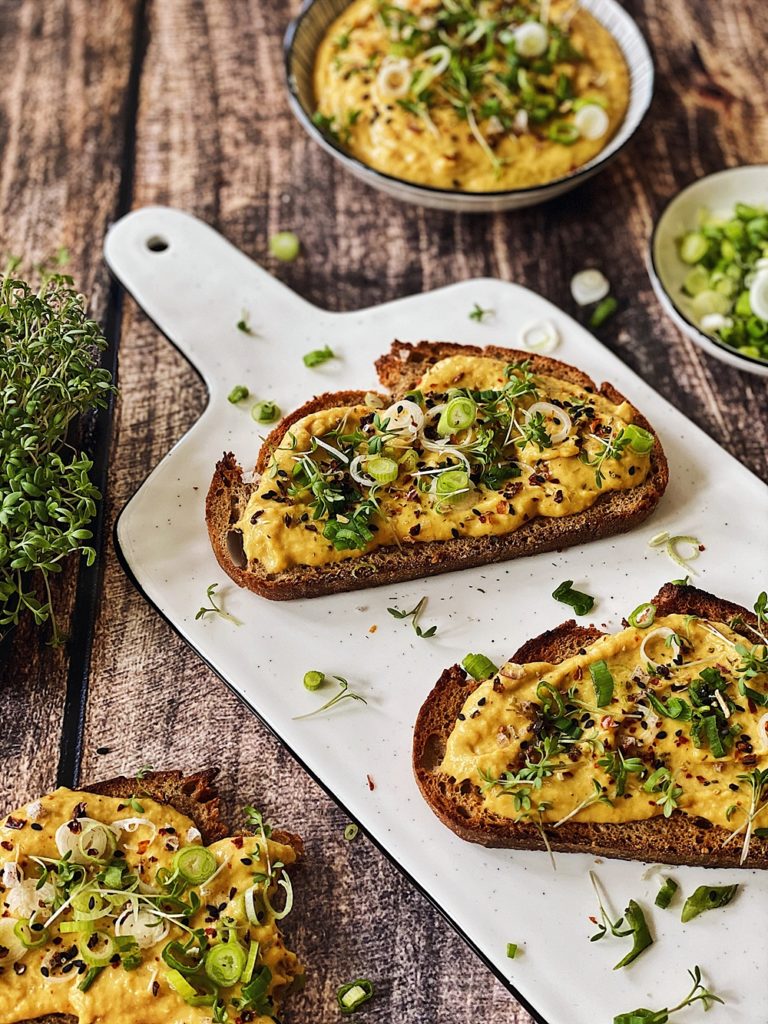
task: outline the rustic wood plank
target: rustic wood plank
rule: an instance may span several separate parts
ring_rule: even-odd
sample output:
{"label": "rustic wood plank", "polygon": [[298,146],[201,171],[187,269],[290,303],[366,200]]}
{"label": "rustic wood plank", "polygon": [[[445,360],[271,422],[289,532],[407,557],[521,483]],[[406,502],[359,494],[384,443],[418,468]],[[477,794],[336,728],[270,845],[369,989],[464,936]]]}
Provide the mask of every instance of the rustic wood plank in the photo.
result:
{"label": "rustic wood plank", "polygon": [[[115,213],[121,171],[119,159],[124,145],[121,113],[132,56],[135,1],[104,0],[97,19],[88,0],[52,0],[42,5],[34,0],[0,0],[0,49],[15,59],[4,61],[6,73],[0,99],[0,253],[21,255],[27,269],[50,257],[61,247],[67,247],[71,256],[67,271],[72,273],[78,286],[91,297],[92,315],[104,319],[109,281],[101,260],[101,237]],[[46,647],[47,633],[25,621],[0,652],[0,719],[3,723],[0,761],[7,769],[0,776],[0,806],[8,806],[55,784],[68,664],[68,647]],[[56,615],[65,635],[68,630],[80,564],[74,559],[54,586]]]}

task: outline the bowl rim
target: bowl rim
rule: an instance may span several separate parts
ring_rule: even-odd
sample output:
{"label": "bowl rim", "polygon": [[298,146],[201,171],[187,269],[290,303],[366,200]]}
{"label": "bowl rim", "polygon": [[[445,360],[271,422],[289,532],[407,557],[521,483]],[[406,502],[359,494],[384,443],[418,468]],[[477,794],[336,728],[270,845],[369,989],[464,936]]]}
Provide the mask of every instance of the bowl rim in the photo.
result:
{"label": "bowl rim", "polygon": [[727,344],[718,338],[704,333],[679,306],[666,286],[659,270],[655,255],[657,237],[660,225],[674,203],[703,182],[716,177],[729,175],[744,170],[764,170],[768,175],[768,163],[755,163],[723,168],[695,179],[665,200],[655,220],[648,242],[648,256],[651,284],[662,292],[678,317],[686,324],[693,339],[700,344],[698,339],[747,364],[758,367],[763,371],[768,371],[768,359],[763,359],[744,354],[738,349]]}
{"label": "bowl rim", "polygon": [[634,137],[644,121],[654,97],[656,72],[653,57],[647,42],[637,22],[617,0],[600,0],[614,7],[632,23],[641,45],[640,54],[648,76],[648,93],[646,101],[636,114],[636,122],[628,131],[626,137],[610,150],[610,143],[619,138],[627,123],[626,115],[609,144],[586,164],[567,174],[542,184],[513,189],[486,191],[472,191],[425,185],[392,175],[372,167],[338,145],[318,128],[308,114],[298,94],[291,68],[294,46],[301,25],[310,10],[320,0],[304,0],[299,12],[289,23],[283,37],[283,61],[289,100],[294,114],[308,133],[328,152],[350,166],[351,170],[412,191],[417,194],[433,195],[446,198],[455,197],[457,201],[478,202],[488,200],[529,196],[565,185],[575,184],[597,172],[604,164],[618,155]]}

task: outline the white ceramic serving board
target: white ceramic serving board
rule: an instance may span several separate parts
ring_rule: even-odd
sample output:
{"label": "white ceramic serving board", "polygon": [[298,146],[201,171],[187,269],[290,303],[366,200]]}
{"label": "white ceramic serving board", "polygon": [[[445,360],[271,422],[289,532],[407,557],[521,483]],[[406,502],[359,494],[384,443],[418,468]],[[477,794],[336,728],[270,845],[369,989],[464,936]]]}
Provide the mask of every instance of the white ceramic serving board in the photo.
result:
{"label": "white ceramic serving board", "polygon": [[[474,280],[356,312],[332,313],[312,306],[282,285],[206,225],[173,209],[147,208],[130,214],[110,229],[105,248],[108,265],[149,316],[199,371],[208,387],[210,402],[199,420],[151,474],[121,514],[117,534],[124,561],[149,600],[440,908],[513,991],[547,1024],[610,1024],[614,1015],[641,1006],[660,1008],[682,997],[688,987],[687,969],[700,963],[710,983],[729,1003],[710,1012],[707,1024],[764,1024],[768,1018],[768,874],[730,870],[675,869],[671,872],[687,893],[700,883],[744,883],[736,903],[682,927],[677,909],[650,913],[657,945],[627,970],[612,972],[628,940],[589,943],[596,903],[588,878],[594,857],[558,855],[556,872],[545,854],[490,851],[462,842],[438,821],[420,797],[410,769],[411,732],[418,708],[443,668],[478,650],[500,663],[524,641],[569,617],[570,611],[549,595],[566,578],[598,598],[591,622],[615,629],[621,617],[682,571],[646,542],[659,531],[697,535],[707,548],[696,563],[697,583],[716,594],[751,605],[768,574],[768,488],[644,383],[575,321],[530,290],[497,280]],[[670,487],[653,519],[635,532],[587,546],[409,583],[304,601],[273,603],[236,588],[220,570],[209,547],[204,521],[204,499],[214,465],[224,450],[232,450],[246,467],[254,464],[263,431],[249,417],[250,402],[235,407],[226,400],[232,385],[246,384],[257,399],[272,399],[286,412],[321,391],[376,386],[373,361],[397,337],[515,345],[521,324],[549,316],[564,337],[557,356],[617,385],[649,418],[662,437],[670,465]],[[601,862],[595,867],[618,913],[632,896],[651,906],[659,881],[642,863]],[[301,681],[308,668],[345,676],[369,704],[348,701],[328,714],[300,722],[292,716],[317,708],[332,692],[307,693]],[[433,640],[418,639],[408,623],[390,617],[386,607],[412,608],[424,594],[430,598],[423,625],[438,625]],[[194,620],[210,582],[217,581],[226,609],[244,622],[239,628],[217,617]],[[328,344],[339,357],[314,370],[303,367],[302,354]],[[467,317],[475,302],[496,312],[481,325]],[[255,337],[236,329],[244,309],[249,311]],[[512,962],[504,955],[508,941],[519,943],[523,954]],[[700,1006],[675,1018],[682,1024],[700,1020]],[[147,247],[154,238],[168,244],[160,253]]]}

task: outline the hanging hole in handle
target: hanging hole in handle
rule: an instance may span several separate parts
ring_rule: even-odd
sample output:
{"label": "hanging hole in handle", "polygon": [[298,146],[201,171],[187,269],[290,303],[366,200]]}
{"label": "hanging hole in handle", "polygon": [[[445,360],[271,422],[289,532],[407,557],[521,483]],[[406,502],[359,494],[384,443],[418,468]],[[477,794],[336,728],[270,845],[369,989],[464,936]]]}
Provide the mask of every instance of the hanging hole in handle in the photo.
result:
{"label": "hanging hole in handle", "polygon": [[169,247],[167,240],[160,236],[153,236],[146,240],[146,247],[152,252],[157,253],[166,251]]}

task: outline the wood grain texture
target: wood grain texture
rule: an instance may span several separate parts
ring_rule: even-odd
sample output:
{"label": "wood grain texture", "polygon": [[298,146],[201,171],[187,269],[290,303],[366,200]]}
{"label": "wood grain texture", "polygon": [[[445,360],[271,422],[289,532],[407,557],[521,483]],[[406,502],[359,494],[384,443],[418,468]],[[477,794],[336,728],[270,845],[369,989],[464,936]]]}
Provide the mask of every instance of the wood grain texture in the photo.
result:
{"label": "wood grain texture", "polygon": [[[52,0],[47,3],[0,0],[0,49],[4,73],[0,101],[0,260],[11,254],[20,256],[26,269],[53,256],[60,247],[66,247],[72,256],[66,269],[74,274],[77,284],[91,299],[91,314],[101,320],[105,317],[108,279],[100,258],[101,238],[115,212],[120,175],[119,158],[124,144],[121,115],[132,54],[132,26],[136,3],[119,0],[103,0],[99,18],[92,18],[89,0]],[[68,667],[68,650],[46,646],[47,632],[36,630],[25,620],[0,660],[0,719],[3,723],[3,738],[0,744],[0,806],[54,785],[60,744],[60,727]],[[55,612],[64,634],[72,611],[79,566],[75,558],[54,585]]]}
{"label": "wood grain texture", "polygon": [[[609,170],[566,197],[532,210],[497,216],[456,216],[402,206],[354,181],[307,139],[290,114],[282,83],[281,35],[296,6],[261,0],[150,0],[142,69],[133,204],[172,203],[203,217],[302,295],[332,309],[352,309],[477,275],[494,275],[530,286],[577,316],[567,287],[572,273],[586,265],[601,265],[611,277],[622,310],[601,332],[607,345],[752,470],[768,480],[768,424],[765,383],[709,359],[676,332],[655,301],[644,266],[648,233],[665,200],[695,177],[729,165],[768,160],[768,124],[762,111],[763,69],[758,47],[763,6],[756,0],[725,0],[715,7],[701,0],[632,0],[627,6],[652,44],[659,78],[652,111],[632,144]],[[308,863],[298,879],[299,901],[286,929],[312,969],[308,987],[292,1004],[287,1021],[334,1021],[336,985],[361,973],[377,982],[378,996],[365,1013],[368,1024],[438,1022],[527,1024],[530,1019],[425,901],[366,839],[343,842],[344,816],[136,592],[123,574],[110,543],[95,634],[82,775],[89,780],[132,771],[144,763],[188,769],[218,763],[230,809],[253,799],[275,819],[304,833]],[[0,102],[2,247],[30,239],[71,245],[78,279],[104,297],[100,245],[110,192],[122,170],[106,135],[116,130],[111,112],[124,76],[129,21],[85,18],[85,4],[0,1],[5,47],[23,54],[40,35],[40,11],[68,26],[40,69],[29,55]],[[188,366],[129,301],[122,325],[119,402],[108,494],[109,521],[206,404],[203,387]],[[16,636],[12,671],[3,667],[0,714],[10,710],[18,724],[37,707],[45,712],[35,726],[0,738],[0,763],[19,762],[19,776],[0,784],[30,793],[46,785],[56,760],[55,701],[66,665],[52,665],[37,636],[26,629]],[[30,140],[19,94],[41,99],[59,87],[76,38],[89,38],[89,87],[94,93],[79,149],[62,130],[52,164],[49,137],[37,123]],[[269,234],[290,227],[301,235],[305,254],[294,264],[278,264],[266,254]],[[11,685],[23,668],[25,698]],[[101,1],[104,12],[122,6]]]}

